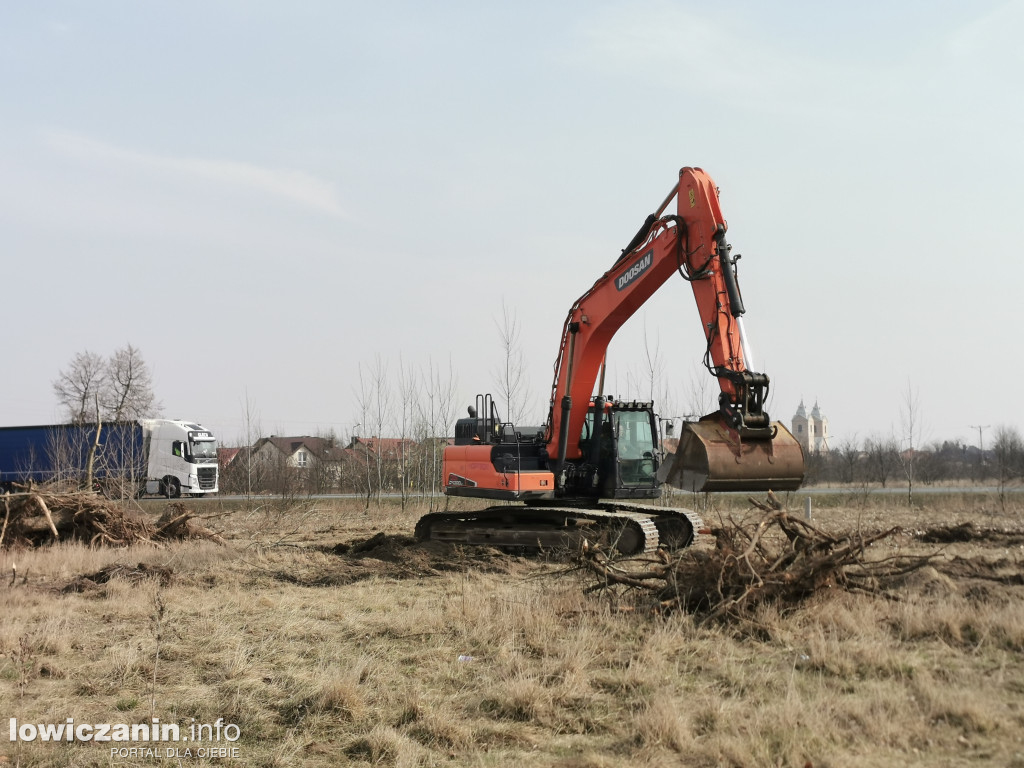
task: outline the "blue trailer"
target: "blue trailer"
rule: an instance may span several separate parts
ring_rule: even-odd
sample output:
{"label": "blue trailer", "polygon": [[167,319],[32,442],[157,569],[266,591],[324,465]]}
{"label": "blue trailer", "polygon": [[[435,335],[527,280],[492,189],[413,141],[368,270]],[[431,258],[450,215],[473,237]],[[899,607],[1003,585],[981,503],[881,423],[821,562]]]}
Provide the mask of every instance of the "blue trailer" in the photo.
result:
{"label": "blue trailer", "polygon": [[203,495],[217,492],[218,472],[215,438],[210,431],[193,422],[148,419],[136,421],[113,422],[101,425],[98,440],[96,425],[76,424],[0,427],[0,492],[14,492],[30,482],[37,484],[56,482],[78,486],[86,479],[90,452],[93,448],[93,483],[101,489],[134,494],[162,494],[174,499],[182,494]]}

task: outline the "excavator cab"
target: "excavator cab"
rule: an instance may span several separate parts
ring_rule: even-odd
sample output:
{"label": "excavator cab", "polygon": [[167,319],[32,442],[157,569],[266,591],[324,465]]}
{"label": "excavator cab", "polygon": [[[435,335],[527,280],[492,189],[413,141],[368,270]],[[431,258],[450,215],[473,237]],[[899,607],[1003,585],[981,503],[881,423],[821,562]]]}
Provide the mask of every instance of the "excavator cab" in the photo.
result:
{"label": "excavator cab", "polygon": [[643,489],[657,486],[656,469],[656,433],[654,429],[653,414],[649,409],[637,410],[612,408],[612,431],[616,446],[616,474],[617,494],[612,498],[617,498],[627,495],[633,496],[636,489]]}
{"label": "excavator cab", "polygon": [[591,403],[579,444],[582,455],[582,460],[567,462],[563,472],[562,494],[574,498],[635,499],[650,499],[659,497],[656,420],[652,403],[636,401],[618,402],[608,398],[596,398]]}

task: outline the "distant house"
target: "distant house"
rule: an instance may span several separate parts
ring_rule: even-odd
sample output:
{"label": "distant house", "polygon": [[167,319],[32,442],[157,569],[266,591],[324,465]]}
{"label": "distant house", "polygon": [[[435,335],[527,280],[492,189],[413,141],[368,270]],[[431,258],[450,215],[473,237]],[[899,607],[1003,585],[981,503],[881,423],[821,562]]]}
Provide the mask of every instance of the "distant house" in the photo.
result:
{"label": "distant house", "polygon": [[[262,490],[279,493],[304,491],[314,493],[332,492],[339,489],[347,453],[335,439],[307,436],[272,436],[259,439],[251,448],[245,459],[247,466],[247,482],[252,482]],[[234,463],[238,463],[239,458],[235,456]]]}
{"label": "distant house", "polygon": [[222,472],[232,465],[232,464],[243,450],[242,448],[238,448],[218,447],[217,452],[218,463]]}
{"label": "distant house", "polygon": [[252,448],[253,461],[260,463],[283,462],[286,466],[298,469],[308,469],[316,462],[323,464],[336,464],[342,460],[344,450],[335,440],[328,438],[306,436],[292,437],[271,436],[257,441]]}
{"label": "distant house", "polygon": [[380,490],[394,491],[409,487],[417,482],[415,478],[419,444],[410,439],[354,436],[347,448],[352,457],[352,464],[361,466],[363,472],[377,477],[373,480]]}
{"label": "distant house", "polygon": [[415,442],[409,439],[369,437],[362,437],[354,436],[347,448],[362,453],[368,453],[386,460],[394,460],[410,454],[416,446]]}
{"label": "distant house", "polygon": [[429,439],[419,442],[406,438],[353,437],[347,446],[331,438],[305,436],[273,436],[259,439],[249,448],[224,449],[220,454],[224,491],[283,494],[306,493],[352,493],[403,492],[437,487],[443,446],[448,442],[446,438]]}

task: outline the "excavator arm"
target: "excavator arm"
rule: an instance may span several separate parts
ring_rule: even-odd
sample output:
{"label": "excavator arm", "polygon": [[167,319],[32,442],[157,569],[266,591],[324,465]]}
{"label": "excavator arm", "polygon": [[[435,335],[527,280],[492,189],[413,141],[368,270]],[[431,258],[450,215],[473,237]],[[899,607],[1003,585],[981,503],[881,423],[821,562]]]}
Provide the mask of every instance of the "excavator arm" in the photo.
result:
{"label": "excavator arm", "polygon": [[[721,212],[716,186],[708,174],[698,168],[682,168],[678,182],[657,211],[650,216],[613,266],[572,306],[564,324],[554,378],[546,442],[556,475],[566,462],[581,458],[581,449],[578,443],[607,348],[616,331],[676,272],[691,283],[707,345],[704,363],[717,379],[721,390],[719,411],[687,426],[680,443],[680,456],[672,456],[661,471],[662,480],[693,490],[755,490],[763,487],[781,490],[798,487],[804,475],[802,450],[782,424],[772,423],[763,408],[770,381],[766,375],[750,370],[751,358],[742,319],[744,309],[731,248],[725,238],[727,224]],[[674,197],[676,201],[676,215],[663,215]]]}
{"label": "excavator arm", "polygon": [[[786,490],[798,487],[804,475],[803,451],[783,425],[771,422],[763,407],[769,383],[766,375],[754,371],[742,324],[743,304],[715,184],[700,168],[682,168],[677,184],[656,212],[650,216],[609,271],[573,304],[563,326],[546,427],[523,427],[501,421],[490,395],[479,394],[467,417],[456,421],[454,441],[443,452],[444,489],[447,495],[524,503],[426,514],[416,525],[417,539],[516,547],[604,546],[626,555],[690,546],[703,524],[691,510],[638,503],[661,496],[663,482],[689,490]],[[596,389],[608,346],[616,331],[676,272],[691,283],[707,343],[705,363],[720,385],[719,410],[684,426],[677,451],[658,466],[655,415],[651,402],[610,402]],[[674,198],[677,212],[664,215]]]}

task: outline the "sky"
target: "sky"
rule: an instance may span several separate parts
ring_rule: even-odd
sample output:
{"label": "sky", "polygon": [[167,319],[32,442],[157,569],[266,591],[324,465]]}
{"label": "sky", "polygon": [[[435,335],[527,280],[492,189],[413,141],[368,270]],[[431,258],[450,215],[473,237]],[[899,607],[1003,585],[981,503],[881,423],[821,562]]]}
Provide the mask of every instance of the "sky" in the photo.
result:
{"label": "sky", "polygon": [[[788,425],[799,403],[820,404],[836,443],[905,434],[907,413],[916,413],[917,441],[990,439],[997,426],[1024,428],[1019,292],[1024,284],[1024,102],[1022,98],[1024,1],[896,0],[855,3],[642,0],[569,2],[156,2],[55,2],[0,6],[0,313],[7,341],[0,401],[2,425],[53,423],[62,419],[51,383],[79,351],[109,355],[130,342],[149,364],[164,416],[199,421],[233,445],[255,426],[265,435],[364,434],[357,400],[372,371],[451,372],[461,413],[477,392],[493,392],[505,355],[500,339],[504,314],[515,319],[529,397],[528,424],[544,421],[562,323],[572,303],[608,268],[687,165],[701,167],[716,180],[739,270],[755,364],[773,380],[768,411]],[[717,387],[699,365],[705,343],[689,285],[671,279],[622,329],[609,348],[607,391],[627,398],[647,395],[650,357],[659,371],[657,410],[674,417],[710,402]]]}

